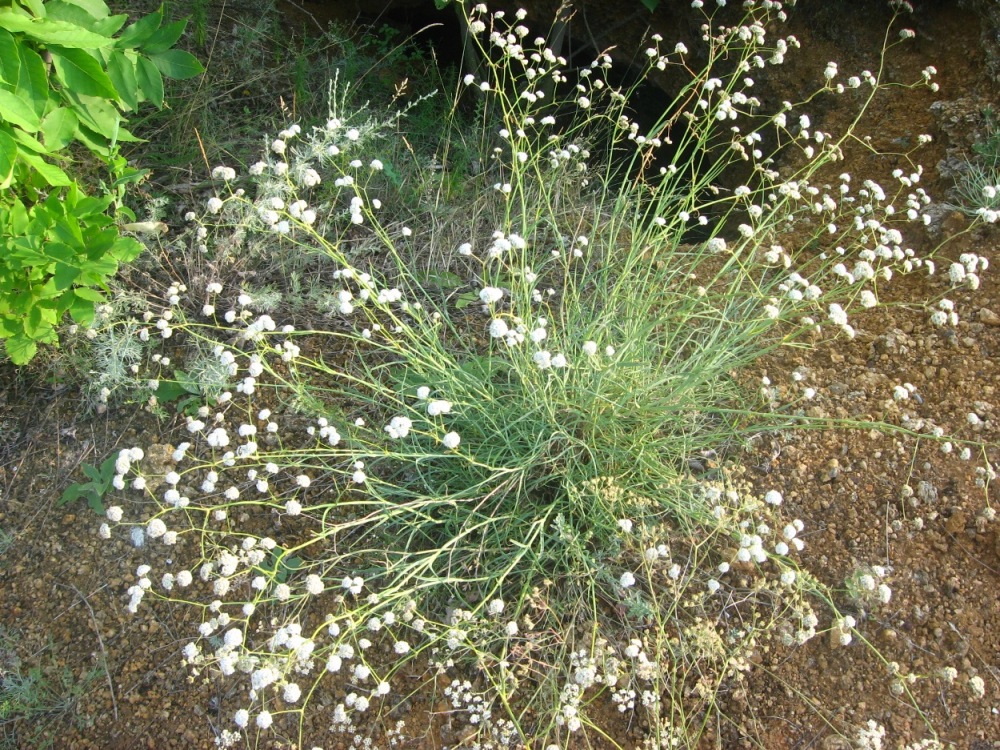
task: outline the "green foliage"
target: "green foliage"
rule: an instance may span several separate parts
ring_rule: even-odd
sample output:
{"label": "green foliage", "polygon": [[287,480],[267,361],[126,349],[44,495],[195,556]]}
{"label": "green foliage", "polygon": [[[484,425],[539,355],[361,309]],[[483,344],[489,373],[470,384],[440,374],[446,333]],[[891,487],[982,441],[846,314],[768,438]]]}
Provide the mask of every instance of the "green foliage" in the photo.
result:
{"label": "green foliage", "polygon": [[971,147],[975,156],[966,162],[956,180],[955,193],[958,200],[957,208],[967,215],[974,216],[987,212],[1000,212],[1000,125],[992,108],[988,107],[983,110],[983,122],[984,136]]}
{"label": "green foliage", "polygon": [[983,109],[983,116],[986,132],[984,139],[973,145],[972,149],[982,160],[987,167],[995,170],[1000,167],[1000,124],[997,120],[995,111],[990,107]]}
{"label": "green foliage", "polygon": [[[38,343],[57,344],[56,327],[67,310],[79,324],[92,321],[94,303],[105,299],[99,291],[122,263],[133,260],[143,248],[136,240],[121,236],[115,225],[116,214],[135,219],[120,203],[126,187],[143,176],[119,155],[119,143],[137,140],[124,126],[126,113],[134,111],[145,101],[163,107],[163,78],[190,78],[202,72],[201,64],[190,54],[173,48],[187,22],[165,23],[162,9],[135,22],[115,37],[128,18],[124,15],[112,15],[102,0],[9,0],[0,7],[0,187],[5,191],[0,201],[0,338],[5,339],[7,354],[15,364],[24,364],[34,357]],[[79,167],[70,160],[70,147],[75,141],[104,163],[108,173],[91,198]]]}
{"label": "green foliage", "polygon": [[52,734],[53,724],[67,716],[73,717],[76,713],[79,700],[87,693],[101,672],[98,668],[91,668],[78,677],[69,667],[50,664],[26,666],[17,653],[21,643],[19,634],[0,628],[0,748],[47,748],[55,746]]}
{"label": "green foliage", "polygon": [[81,483],[70,484],[63,493],[58,503],[60,506],[65,505],[81,498],[85,498],[89,507],[99,515],[103,515],[105,511],[103,500],[104,496],[110,491],[115,474],[115,465],[118,454],[111,454],[99,467],[86,463],[82,463],[82,470],[90,481]]}

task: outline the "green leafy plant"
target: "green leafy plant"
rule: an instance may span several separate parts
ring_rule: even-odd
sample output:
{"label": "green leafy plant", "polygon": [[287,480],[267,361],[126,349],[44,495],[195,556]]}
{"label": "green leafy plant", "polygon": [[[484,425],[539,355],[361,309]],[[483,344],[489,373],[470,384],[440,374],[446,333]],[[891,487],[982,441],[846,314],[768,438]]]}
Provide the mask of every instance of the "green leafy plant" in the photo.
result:
{"label": "green leafy plant", "polygon": [[65,505],[81,498],[86,499],[88,505],[96,514],[101,515],[105,514],[104,498],[111,489],[113,480],[116,472],[115,466],[118,454],[113,454],[98,466],[83,462],[81,468],[90,481],[70,484],[64,491],[58,502],[59,505]]}
{"label": "green leafy plant", "polygon": [[[115,224],[117,218],[136,219],[120,202],[126,188],[143,174],[128,165],[119,153],[119,144],[136,138],[124,127],[125,115],[147,101],[160,108],[164,103],[163,78],[188,78],[203,72],[200,64],[191,54],[173,48],[187,22],[164,23],[163,9],[138,20],[116,36],[128,16],[111,14],[103,0],[10,0],[0,5],[0,188],[4,191],[0,201],[0,336],[13,363],[24,364],[34,357],[39,343],[57,344],[56,327],[67,311],[77,323],[89,324],[94,318],[94,304],[104,300],[100,290],[123,262],[133,260],[143,249],[138,241],[121,235]],[[81,145],[108,170],[104,179],[88,178],[74,158],[73,143]]]}
{"label": "green leafy plant", "polygon": [[1000,123],[997,119],[996,113],[992,107],[986,107],[982,112],[985,129],[985,138],[973,145],[972,149],[982,160],[986,167],[996,170],[1000,167]]}
{"label": "green leafy plant", "polygon": [[30,747],[39,749],[52,747],[56,744],[51,734],[53,725],[64,717],[76,717],[79,699],[86,694],[100,674],[100,669],[93,668],[78,676],[69,667],[46,663],[27,666],[18,652],[20,642],[18,633],[0,627],[0,748]]}
{"label": "green leafy plant", "polygon": [[975,156],[966,162],[963,170],[957,178],[955,190],[960,210],[969,215],[978,215],[988,211],[994,215],[1000,210],[1000,125],[992,108],[988,107],[983,110],[983,137],[971,146]]}

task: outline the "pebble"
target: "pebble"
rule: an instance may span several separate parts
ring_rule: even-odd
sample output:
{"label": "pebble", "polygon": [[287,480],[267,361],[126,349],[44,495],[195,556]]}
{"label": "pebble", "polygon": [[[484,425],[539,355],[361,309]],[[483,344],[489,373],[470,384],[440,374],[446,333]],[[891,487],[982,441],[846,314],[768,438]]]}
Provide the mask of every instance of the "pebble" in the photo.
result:
{"label": "pebble", "polygon": [[978,318],[983,324],[991,326],[1000,326],[1000,316],[988,308],[981,308],[978,312]]}

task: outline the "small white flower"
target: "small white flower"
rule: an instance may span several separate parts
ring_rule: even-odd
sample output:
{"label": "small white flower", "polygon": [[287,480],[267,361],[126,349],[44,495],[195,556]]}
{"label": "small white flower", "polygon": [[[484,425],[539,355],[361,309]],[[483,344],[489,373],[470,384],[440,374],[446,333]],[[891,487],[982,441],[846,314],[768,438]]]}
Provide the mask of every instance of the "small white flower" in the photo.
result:
{"label": "small white flower", "polygon": [[631,587],[635,585],[636,581],[635,577],[633,573],[629,571],[625,571],[621,576],[619,580],[621,587],[626,589]]}
{"label": "small white flower", "polygon": [[492,337],[497,339],[506,337],[509,332],[509,328],[506,322],[500,318],[496,318],[491,321],[489,328],[489,332]]}
{"label": "small white flower", "polygon": [[880,603],[884,604],[888,604],[892,596],[892,592],[889,586],[883,583],[878,585],[877,592],[877,597]]}
{"label": "small white flower", "polygon": [[428,403],[427,408],[427,412],[429,416],[437,416],[450,413],[452,406],[451,402],[444,400],[435,400]]}
{"label": "small white flower", "polygon": [[975,699],[982,699],[985,695],[985,683],[982,677],[977,674],[969,679],[968,683],[971,691]]}
{"label": "small white flower", "polygon": [[256,717],[256,725],[262,729],[267,729],[272,725],[273,719],[269,711],[263,711]]}
{"label": "small white flower", "polygon": [[442,439],[443,445],[450,450],[456,449],[459,445],[461,441],[460,435],[454,431],[450,431]]}
{"label": "small white flower", "polygon": [[487,286],[482,289],[479,296],[481,301],[485,304],[493,304],[499,301],[503,296],[503,290],[495,287]]}

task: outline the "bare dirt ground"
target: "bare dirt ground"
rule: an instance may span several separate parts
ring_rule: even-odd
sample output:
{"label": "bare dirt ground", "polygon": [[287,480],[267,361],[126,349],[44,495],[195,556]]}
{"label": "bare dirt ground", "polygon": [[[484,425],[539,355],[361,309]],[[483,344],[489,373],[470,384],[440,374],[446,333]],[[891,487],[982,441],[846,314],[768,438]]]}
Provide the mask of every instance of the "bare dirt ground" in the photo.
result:
{"label": "bare dirt ground", "polygon": [[[789,512],[806,522],[804,565],[836,589],[866,564],[887,567],[892,601],[869,618],[845,595],[837,604],[857,614],[860,632],[886,659],[882,664],[859,644],[839,648],[820,637],[800,648],[763,653],[746,681],[719,697],[733,724],[708,732],[705,748],[855,748],[845,738],[872,719],[887,728],[883,746],[894,749],[927,737],[932,725],[946,744],[971,750],[1000,749],[1000,521],[987,522],[983,510],[1000,505],[997,486],[977,487],[975,467],[1000,461],[995,450],[966,461],[918,438],[831,429],[760,440],[746,460],[761,489],[781,489]],[[97,519],[82,502],[58,508],[56,502],[66,485],[81,478],[78,468],[142,437],[170,443],[175,427],[141,412],[112,411],[98,418],[84,414],[75,390],[39,373],[2,367],[0,379],[0,670],[34,669],[71,698],[62,709],[5,727],[7,746],[26,748],[208,748],[219,729],[230,727],[231,709],[217,682],[193,680],[180,661],[181,634],[192,632],[184,611],[158,606],[138,618],[127,614],[125,589],[140,558],[127,542],[98,540]],[[885,420],[903,426],[924,418],[963,438],[1000,441],[1000,302],[998,230],[982,228],[943,248],[938,266],[966,251],[985,255],[992,265],[978,291],[951,292],[945,275],[912,277],[893,285],[877,310],[855,322],[859,335],[809,350],[788,350],[761,368],[778,388],[790,387],[792,370],[799,370],[817,393],[810,416]],[[989,28],[981,14],[942,3],[916,3],[916,40],[893,56],[891,76],[913,81],[928,63],[939,68],[941,91],[902,91],[877,103],[867,129],[880,147],[927,132],[936,139],[922,154],[927,191],[941,202],[952,183],[935,165],[968,153],[986,105],[1000,106],[998,83],[989,76]],[[768,91],[793,98],[826,62],[837,59],[844,74],[876,65],[884,27],[882,10],[853,20],[845,16],[851,3],[804,3],[791,22],[804,47],[784,79],[767,82]],[[968,221],[955,211],[944,210],[922,237],[907,237],[919,249],[932,247]],[[962,319],[956,327],[933,327],[927,310],[909,303],[946,296],[955,301]],[[848,156],[844,171],[887,174],[896,164],[858,149]],[[413,721],[414,747],[436,747],[443,740],[433,716]],[[894,403],[892,387],[906,382],[915,386],[913,398]],[[836,129],[838,112],[816,110],[823,129]],[[899,676],[921,712],[892,690]],[[968,683],[974,675],[983,679],[986,695],[976,698]],[[937,676],[946,666],[957,670],[951,686]],[[977,413],[982,425],[969,425],[968,413]],[[630,728],[639,747],[642,727]],[[339,738],[325,747],[347,745]]]}

